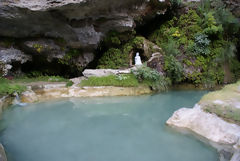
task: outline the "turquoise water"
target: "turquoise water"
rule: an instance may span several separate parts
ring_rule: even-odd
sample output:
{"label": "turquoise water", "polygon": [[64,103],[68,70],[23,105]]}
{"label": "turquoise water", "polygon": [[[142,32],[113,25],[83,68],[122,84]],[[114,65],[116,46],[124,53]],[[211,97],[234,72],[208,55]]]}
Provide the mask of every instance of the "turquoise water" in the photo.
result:
{"label": "turquoise water", "polygon": [[177,132],[165,125],[166,120],[171,116],[174,111],[181,107],[192,107],[201,97],[206,92],[198,91],[171,91],[166,93],[149,96],[125,97],[92,98],[74,99],[70,99],[34,104],[24,107],[14,107],[3,113],[2,130],[0,137],[2,143],[5,147],[10,161],[218,161],[218,155],[216,150],[197,140],[190,135],[185,135]]}

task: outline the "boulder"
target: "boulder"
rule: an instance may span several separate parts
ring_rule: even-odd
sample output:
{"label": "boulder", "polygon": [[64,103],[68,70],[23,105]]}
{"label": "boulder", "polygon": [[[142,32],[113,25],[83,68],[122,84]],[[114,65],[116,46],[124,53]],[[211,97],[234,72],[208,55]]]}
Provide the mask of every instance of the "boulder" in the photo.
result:
{"label": "boulder", "polygon": [[163,54],[162,54],[158,52],[157,53],[153,53],[151,58],[148,60],[147,65],[149,67],[154,69],[160,73],[161,75],[165,75],[166,74],[164,70],[164,59]]}
{"label": "boulder", "polygon": [[167,124],[174,127],[177,127],[191,130],[192,131],[199,135],[204,137],[213,142],[221,144],[230,145],[234,145],[238,143],[238,139],[240,139],[240,126],[239,126],[235,124],[229,123],[218,117],[216,115],[205,112],[201,109],[199,105],[196,105],[193,109],[187,108],[182,108],[174,113],[172,117],[171,118],[167,120]]}
{"label": "boulder", "polygon": [[91,76],[100,77],[111,75],[124,74],[129,74],[131,73],[131,69],[120,70],[106,69],[86,69],[83,71],[83,75],[86,77],[93,77]]}

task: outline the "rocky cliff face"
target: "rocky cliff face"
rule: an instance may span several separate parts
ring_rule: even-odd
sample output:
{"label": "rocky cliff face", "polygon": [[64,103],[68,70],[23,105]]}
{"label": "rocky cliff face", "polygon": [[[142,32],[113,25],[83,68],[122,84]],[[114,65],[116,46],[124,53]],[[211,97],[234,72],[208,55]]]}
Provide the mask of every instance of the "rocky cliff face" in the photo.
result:
{"label": "rocky cliff face", "polygon": [[[1,0],[0,5],[0,38],[2,38],[0,41],[1,50],[6,50],[10,47],[14,47],[24,53],[33,57],[32,61],[39,60],[39,55],[44,57],[48,62],[52,62],[53,58],[59,59],[63,59],[64,65],[69,64],[73,64],[80,70],[84,67],[95,58],[93,52],[95,50],[106,33],[113,30],[122,32],[132,30],[135,26],[135,20],[146,16],[153,15],[158,12],[164,13],[169,2],[154,0],[149,1],[143,0],[112,0],[114,1],[106,0],[31,0]],[[66,60],[69,55],[69,48],[80,49],[79,53],[75,55],[74,60]],[[8,39],[6,44],[6,38],[12,38],[10,44]],[[70,51],[70,56],[74,55]],[[152,5],[153,3],[158,5]]]}

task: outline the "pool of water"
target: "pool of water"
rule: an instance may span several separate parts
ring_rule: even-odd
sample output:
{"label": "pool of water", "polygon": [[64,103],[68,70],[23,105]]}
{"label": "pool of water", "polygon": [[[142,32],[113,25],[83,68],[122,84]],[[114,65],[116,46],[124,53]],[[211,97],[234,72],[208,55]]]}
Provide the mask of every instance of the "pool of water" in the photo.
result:
{"label": "pool of water", "polygon": [[197,140],[192,136],[179,133],[170,128],[165,125],[166,120],[171,116],[174,111],[182,107],[192,107],[201,97],[206,92],[200,91],[171,91],[165,93],[149,96],[123,97],[92,98],[70,99],[32,104],[25,107],[15,106],[4,112],[1,124],[0,142],[2,142],[5,147],[10,161],[218,161],[218,155],[216,150],[205,144]]}

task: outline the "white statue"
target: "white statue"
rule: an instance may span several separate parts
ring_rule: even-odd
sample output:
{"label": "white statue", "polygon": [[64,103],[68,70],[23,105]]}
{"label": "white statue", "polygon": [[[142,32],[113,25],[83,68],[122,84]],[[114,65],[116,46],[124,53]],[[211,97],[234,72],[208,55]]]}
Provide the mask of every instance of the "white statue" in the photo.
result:
{"label": "white statue", "polygon": [[137,51],[135,58],[135,65],[142,65],[141,59],[138,52]]}

